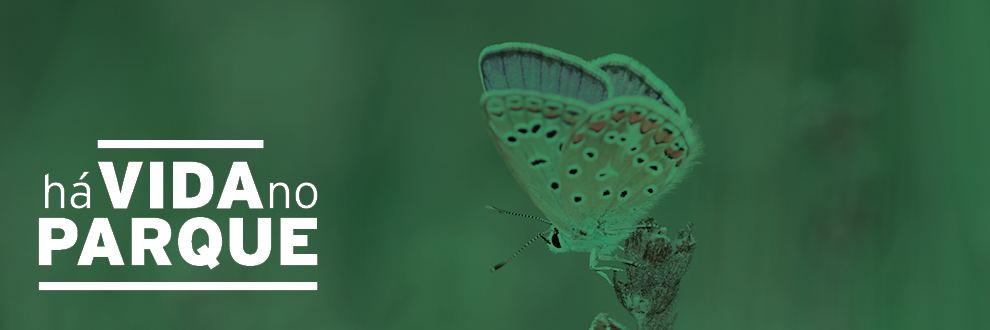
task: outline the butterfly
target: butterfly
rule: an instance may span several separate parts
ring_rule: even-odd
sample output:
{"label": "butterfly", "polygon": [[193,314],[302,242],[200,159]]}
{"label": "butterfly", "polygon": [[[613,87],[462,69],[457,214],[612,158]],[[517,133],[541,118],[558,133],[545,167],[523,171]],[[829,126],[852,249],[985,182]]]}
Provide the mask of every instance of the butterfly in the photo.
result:
{"label": "butterfly", "polygon": [[485,91],[480,101],[486,123],[501,155],[514,176],[536,206],[546,217],[551,227],[539,235],[554,253],[573,251],[590,253],[589,267],[610,281],[603,271],[622,269],[598,265],[598,261],[625,261],[615,256],[616,250],[631,232],[642,225],[648,211],[658,200],[661,195],[682,179],[701,151],[701,142],[686,114],[684,105],[665,84],[644,66],[626,55],[613,54],[588,62],[576,56],[535,44],[511,42],[489,46],[482,51],[479,58],[480,74]]}

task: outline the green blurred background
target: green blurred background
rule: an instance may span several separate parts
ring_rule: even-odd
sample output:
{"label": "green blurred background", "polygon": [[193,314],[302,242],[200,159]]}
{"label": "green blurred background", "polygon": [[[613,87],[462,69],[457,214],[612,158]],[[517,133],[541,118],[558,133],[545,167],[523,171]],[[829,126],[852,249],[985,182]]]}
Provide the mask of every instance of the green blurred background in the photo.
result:
{"label": "green blurred background", "polygon": [[[987,128],[990,118],[990,2],[861,0],[761,1],[672,0],[486,1],[422,1],[218,3],[210,1],[122,2],[0,1],[0,304],[0,329],[252,329],[275,328],[378,329],[586,329],[597,312],[607,312],[628,325],[635,325],[604,281],[588,269],[586,253],[553,254],[537,245],[494,275],[487,270],[545,227],[540,223],[483,210],[486,203],[530,214],[538,213],[506,168],[486,131],[477,102],[482,91],[476,60],[482,47],[506,41],[536,42],[589,59],[615,52],[628,54],[651,68],[685,101],[707,147],[701,165],[651,213],[673,231],[693,220],[699,247],[678,299],[678,329],[990,329],[990,184]],[[111,210],[96,161],[200,161],[210,166],[221,186],[232,161],[248,161],[260,188],[269,182],[314,183],[319,189],[318,204],[310,209],[215,210],[218,195],[202,210],[148,210],[147,163],[128,210]],[[227,235],[218,269],[191,267],[180,258],[174,239],[182,222],[196,216],[212,217],[226,233],[227,217],[247,217],[248,252],[253,250],[255,217],[319,217],[319,230],[308,231],[310,246],[296,251],[319,254],[319,267],[278,266],[277,230],[270,259],[259,267],[238,266],[229,258]],[[37,281],[320,281],[317,292],[38,292]],[[130,266],[130,217],[162,217],[172,224],[173,238],[167,250],[174,266]],[[265,139],[264,150],[97,150],[97,139]],[[87,267],[74,265],[93,217],[110,217],[126,266],[110,266],[104,258]],[[68,217],[76,221],[81,235],[74,249],[54,252],[54,266],[37,266],[37,221],[38,217]],[[69,187],[84,170],[94,193],[92,210],[43,209],[43,175]]]}

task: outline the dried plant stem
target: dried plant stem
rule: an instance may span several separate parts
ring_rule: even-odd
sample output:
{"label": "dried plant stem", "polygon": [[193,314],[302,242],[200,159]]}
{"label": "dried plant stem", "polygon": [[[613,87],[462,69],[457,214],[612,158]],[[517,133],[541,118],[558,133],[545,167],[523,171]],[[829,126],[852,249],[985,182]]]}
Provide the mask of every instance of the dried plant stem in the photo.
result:
{"label": "dried plant stem", "polygon": [[[672,242],[666,235],[666,229],[658,226],[638,229],[625,242],[625,256],[635,264],[627,266],[627,282],[619,281],[617,274],[613,274],[614,287],[619,301],[635,318],[640,330],[672,330],[676,317],[674,306],[681,279],[687,271],[695,246],[695,241],[691,233],[694,224],[688,223],[684,229],[680,230],[676,239]],[[626,329],[602,312],[593,322],[591,329]],[[645,224],[655,225],[652,219],[648,219]]]}

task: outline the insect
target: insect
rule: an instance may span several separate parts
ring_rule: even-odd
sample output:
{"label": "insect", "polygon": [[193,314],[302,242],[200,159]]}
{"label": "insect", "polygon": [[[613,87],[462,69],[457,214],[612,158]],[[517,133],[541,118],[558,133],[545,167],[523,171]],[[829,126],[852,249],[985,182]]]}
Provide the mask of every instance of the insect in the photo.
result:
{"label": "insect", "polygon": [[[505,43],[486,47],[479,56],[480,74],[485,91],[480,101],[486,123],[506,164],[530,198],[547,219],[529,216],[547,222],[552,226],[533,239],[542,238],[554,253],[573,251],[590,253],[589,267],[612,282],[603,271],[623,269],[599,265],[599,261],[626,261],[616,256],[616,250],[632,231],[643,225],[648,209],[656,203],[659,197],[681,179],[700,153],[701,143],[686,114],[684,105],[665,84],[645,67],[628,56],[613,54],[588,62],[576,56],[539,45],[524,43]],[[492,271],[504,266],[504,262],[493,267]],[[489,207],[503,213],[514,213]]]}

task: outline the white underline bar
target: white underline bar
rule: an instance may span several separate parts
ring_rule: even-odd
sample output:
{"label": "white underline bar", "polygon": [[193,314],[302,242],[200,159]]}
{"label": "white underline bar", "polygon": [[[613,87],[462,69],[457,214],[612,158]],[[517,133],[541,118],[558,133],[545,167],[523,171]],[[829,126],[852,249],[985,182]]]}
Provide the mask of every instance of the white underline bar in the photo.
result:
{"label": "white underline bar", "polygon": [[39,291],[317,291],[317,282],[39,282]]}
{"label": "white underline bar", "polygon": [[264,140],[98,140],[98,149],[262,149],[264,146]]}

